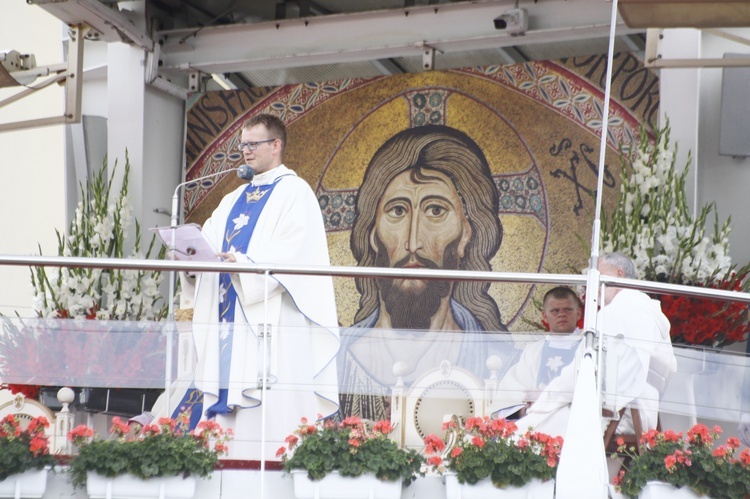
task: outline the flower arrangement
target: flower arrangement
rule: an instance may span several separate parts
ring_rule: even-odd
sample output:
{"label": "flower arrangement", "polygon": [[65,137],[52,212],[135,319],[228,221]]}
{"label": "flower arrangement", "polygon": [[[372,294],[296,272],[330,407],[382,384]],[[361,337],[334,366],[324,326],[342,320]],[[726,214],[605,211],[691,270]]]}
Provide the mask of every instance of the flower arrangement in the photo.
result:
{"label": "flower arrangement", "polygon": [[[675,171],[676,145],[670,144],[670,128],[668,123],[658,132],[653,143],[642,128],[637,147],[621,154],[621,183],[616,210],[602,220],[602,252],[621,251],[633,259],[639,279],[729,290],[746,290],[749,283],[745,282],[750,265],[737,269],[729,255],[730,217],[721,225],[713,203],[704,204],[695,218],[689,208],[685,186],[688,170],[688,165],[680,172]],[[749,331],[746,306],[701,298],[663,295],[663,309],[671,323],[672,342],[720,347],[743,339]],[[713,232],[706,226],[713,214]]]}
{"label": "flower arrangement", "polygon": [[443,439],[433,434],[425,437],[427,463],[434,471],[441,473],[447,470],[456,473],[459,483],[475,484],[488,477],[496,487],[503,488],[511,486],[520,487],[525,485],[535,478],[541,481],[547,481],[555,477],[563,440],[561,436],[553,437],[543,433],[528,431],[520,436],[515,422],[502,419],[494,420],[487,417],[469,417],[462,426],[455,417],[443,426],[446,431],[454,433],[455,445],[451,448],[447,447]]}
{"label": "flower arrangement", "polygon": [[[131,321],[160,320],[166,316],[167,310],[158,289],[162,281],[161,271],[150,271],[31,267],[31,279],[35,295],[33,307],[39,317]],[[108,179],[106,159],[99,171],[80,186],[81,199],[66,234],[56,231],[59,256],[114,258],[124,258],[131,228],[135,223],[135,233],[129,258],[149,258],[155,242],[153,236],[145,256],[141,252],[140,225],[133,217],[128,192],[130,162],[126,152],[125,170],[120,191],[115,196],[112,191],[112,184],[117,168],[116,164]],[[24,379],[26,371],[35,374],[49,371],[49,366],[64,363],[81,371],[86,368],[87,362],[78,363],[68,356],[59,354],[59,337],[55,332],[41,329],[34,334],[26,334],[32,328],[3,323],[6,334],[0,341],[6,358],[27,355],[23,359],[34,359],[43,369],[28,364],[22,373],[5,370],[5,374]],[[133,372],[139,362],[156,368],[156,363],[149,362],[149,353],[158,351],[159,335],[137,335],[139,343],[135,345],[123,335],[104,335],[97,339],[91,333],[77,335],[78,342],[85,341],[88,349],[99,353],[104,348],[123,349],[122,341],[129,342],[127,349],[135,352],[131,356],[112,356]],[[23,393],[31,398],[38,396],[39,385],[8,384],[8,388],[14,393]],[[66,352],[84,359],[90,358],[87,352]],[[137,357],[136,352],[144,352],[145,356]],[[91,376],[92,372],[84,372],[82,376]],[[77,325],[70,330],[83,329]],[[158,257],[163,257],[163,247]]]}
{"label": "flower arrangement", "polygon": [[[166,316],[166,307],[160,304],[162,298],[158,289],[163,277],[159,271],[113,270],[74,268],[57,268],[34,267],[31,271],[31,278],[35,293],[34,308],[40,317],[134,320],[157,320]],[[149,258],[155,242],[153,236],[145,256],[141,252],[140,225],[133,217],[128,194],[129,160],[127,155],[121,190],[112,198],[111,186],[118,166],[113,167],[110,177],[106,178],[107,164],[106,160],[97,174],[80,186],[81,198],[66,235],[56,231],[58,242],[58,256],[114,258],[124,258],[126,254],[126,240],[134,221],[135,225],[134,247],[127,258]]]}
{"label": "flower arrangement", "polygon": [[169,418],[160,418],[156,424],[141,425],[137,423],[127,424],[117,417],[112,419],[111,439],[98,439],[91,428],[81,425],[70,431],[68,437],[80,451],[70,462],[70,478],[74,487],[85,487],[88,471],[107,477],[112,478],[126,473],[138,478],[167,477],[179,475],[188,476],[208,477],[218,464],[218,457],[227,453],[227,443],[233,436],[232,430],[224,430],[214,421],[203,421],[192,431],[188,431],[189,417],[186,412],[176,420]]}
{"label": "flower arrangement", "polygon": [[[130,322],[114,321],[107,324],[85,320],[55,320],[11,318],[3,318],[0,330],[0,372],[5,380],[13,382],[5,386],[13,393],[23,393],[28,398],[38,398],[40,385],[51,386],[70,384],[77,386],[128,386],[123,384],[127,380],[162,380],[164,373],[165,339],[161,331],[162,324],[154,322]],[[130,355],[121,355],[126,350]]]}
{"label": "flower arrangement", "polygon": [[355,477],[365,474],[373,474],[379,479],[391,481],[400,480],[408,486],[420,472],[424,460],[414,449],[401,449],[396,442],[387,437],[393,430],[389,421],[379,421],[370,428],[359,417],[349,417],[338,423],[332,420],[318,421],[314,424],[309,424],[306,418],[301,418],[301,423],[294,433],[286,438],[287,445],[279,448],[276,455],[282,458],[285,471],[289,472],[296,469],[307,470],[310,480],[318,480],[335,470],[343,477]]}
{"label": "flower arrangement", "polygon": [[7,415],[0,423],[0,480],[4,480],[10,476],[32,469],[40,469],[54,464],[54,457],[50,455],[48,438],[45,433],[45,428],[49,427],[50,423],[45,417],[39,417],[32,419],[24,430],[16,419],[14,415]]}
{"label": "flower arrangement", "polygon": [[729,437],[724,445],[714,446],[722,430],[717,425],[712,431],[704,425],[698,424],[688,431],[686,440],[682,434],[671,431],[659,432],[652,430],[643,435],[640,444],[641,454],[637,455],[634,447],[627,448],[621,440],[618,441],[618,454],[631,458],[631,464],[620,472],[614,481],[615,488],[627,496],[636,498],[648,481],[660,481],[668,483],[675,487],[688,487],[700,494],[704,494],[716,499],[742,499],[750,488],[750,450],[746,449],[741,452],[738,459],[734,456],[741,442],[735,437]]}

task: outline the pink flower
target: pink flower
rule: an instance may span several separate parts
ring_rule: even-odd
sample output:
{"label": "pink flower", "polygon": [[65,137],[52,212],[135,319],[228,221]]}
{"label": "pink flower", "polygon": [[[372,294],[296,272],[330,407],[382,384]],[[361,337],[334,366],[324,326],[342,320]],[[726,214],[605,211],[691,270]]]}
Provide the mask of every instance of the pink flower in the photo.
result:
{"label": "pink flower", "polygon": [[439,456],[432,456],[427,460],[427,464],[434,466],[439,466],[441,465],[443,461],[441,457]]}
{"label": "pink flower", "polygon": [[350,446],[357,448],[360,446],[360,442],[359,440],[355,438],[351,438],[348,442]]}
{"label": "pink flower", "polygon": [[276,457],[280,457],[285,454],[286,450],[287,449],[283,446],[281,446],[276,452]]}
{"label": "pink flower", "polygon": [[461,447],[454,447],[451,451],[450,456],[451,458],[455,458],[459,457],[462,453],[462,449],[463,450]]}

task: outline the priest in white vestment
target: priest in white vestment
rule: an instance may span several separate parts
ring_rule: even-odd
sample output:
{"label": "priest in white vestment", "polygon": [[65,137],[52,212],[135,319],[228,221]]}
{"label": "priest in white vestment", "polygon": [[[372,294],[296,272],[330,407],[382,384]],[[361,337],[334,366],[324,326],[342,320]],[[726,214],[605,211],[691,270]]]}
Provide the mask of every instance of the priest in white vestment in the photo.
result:
{"label": "priest in white vestment", "polygon": [[[205,272],[199,275],[196,285],[193,327],[197,356],[195,387],[203,393],[202,418],[215,418],[222,426],[234,429],[235,437],[229,446],[231,459],[257,459],[272,459],[285,438],[297,427],[301,418],[329,417],[338,411],[338,396],[335,358],[339,347],[338,324],[331,276],[269,275],[250,273],[219,274]],[[282,121],[272,115],[257,115],[243,126],[240,145],[245,161],[255,173],[252,183],[240,187],[226,196],[203,226],[203,234],[225,262],[330,266],[325,231],[318,202],[310,186],[282,163],[287,131]],[[265,430],[265,445],[261,446],[261,428]],[[260,389],[265,382],[269,389]]]}

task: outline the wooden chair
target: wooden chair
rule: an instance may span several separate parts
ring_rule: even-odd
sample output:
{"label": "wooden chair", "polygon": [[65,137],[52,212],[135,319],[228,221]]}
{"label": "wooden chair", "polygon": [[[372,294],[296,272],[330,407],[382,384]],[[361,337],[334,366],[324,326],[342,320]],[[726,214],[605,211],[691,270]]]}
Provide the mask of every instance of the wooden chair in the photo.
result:
{"label": "wooden chair", "polygon": [[[618,449],[617,441],[621,438],[628,448],[634,447],[636,455],[640,455],[640,443],[643,433],[643,428],[639,409],[632,407],[626,407],[619,410],[619,418],[611,420],[604,434],[603,438],[605,450],[607,456],[617,453]],[[629,410],[633,426],[633,433],[617,433],[617,428],[625,412]],[[606,414],[607,410],[602,412],[605,417],[611,417],[612,413]]]}

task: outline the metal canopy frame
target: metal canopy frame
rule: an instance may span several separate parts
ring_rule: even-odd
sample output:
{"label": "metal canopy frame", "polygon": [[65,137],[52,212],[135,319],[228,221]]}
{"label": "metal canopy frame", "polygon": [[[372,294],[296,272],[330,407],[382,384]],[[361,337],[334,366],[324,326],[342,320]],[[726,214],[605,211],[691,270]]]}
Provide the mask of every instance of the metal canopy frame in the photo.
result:
{"label": "metal canopy frame", "polygon": [[65,106],[63,115],[0,124],[0,132],[60,124],[66,124],[79,123],[81,119],[81,98],[83,78],[83,37],[88,29],[88,26],[80,25],[70,26],[67,59],[67,64],[61,64],[39,67],[29,70],[9,73],[12,78],[21,79],[31,76],[53,76],[35,85],[32,85],[12,96],[0,101],[0,107],[8,105],[34,93],[52,84],[64,82],[65,90]]}
{"label": "metal canopy frame", "polygon": [[[649,28],[647,32],[646,47],[644,64],[646,67],[659,68],[713,68],[736,67],[746,67],[750,66],[750,56],[744,57],[720,58],[698,58],[676,59],[666,59],[662,57],[661,51],[662,29],[656,28]],[[723,38],[744,45],[750,46],[750,39],[735,34],[725,30],[714,28],[701,28],[701,32],[707,34]]]}

